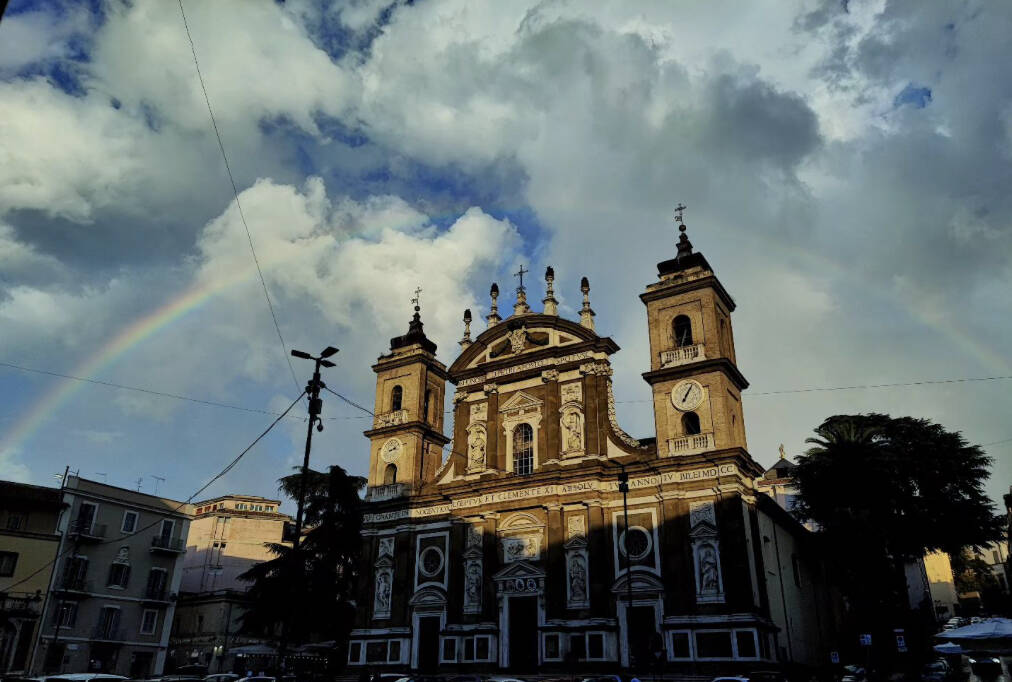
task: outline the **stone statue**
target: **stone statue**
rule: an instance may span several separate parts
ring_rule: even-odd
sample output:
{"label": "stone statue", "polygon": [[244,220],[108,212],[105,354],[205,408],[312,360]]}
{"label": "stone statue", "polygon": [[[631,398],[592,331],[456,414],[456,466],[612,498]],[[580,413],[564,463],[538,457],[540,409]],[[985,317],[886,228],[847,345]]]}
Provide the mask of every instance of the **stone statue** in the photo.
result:
{"label": "stone statue", "polygon": [[586,571],[583,559],[580,555],[574,555],[570,561],[569,573],[570,583],[570,593],[571,601],[576,602],[585,602],[587,598]]}
{"label": "stone statue", "polygon": [[466,580],[465,584],[466,602],[470,604],[476,604],[480,603],[481,589],[481,565],[476,561],[472,561],[467,563],[466,572]]}
{"label": "stone statue", "polygon": [[375,610],[379,612],[387,612],[390,608],[390,599],[391,591],[390,574],[384,570],[377,577],[375,603]]}
{"label": "stone statue", "polygon": [[483,467],[485,462],[486,444],[484,433],[481,429],[475,429],[471,434],[469,441],[469,464],[471,468],[479,468]]}
{"label": "stone statue", "polygon": [[582,450],[582,421],[580,413],[574,409],[565,414],[562,421],[565,432],[565,452]]}
{"label": "stone statue", "polygon": [[716,552],[712,545],[705,545],[700,549],[699,556],[700,590],[704,593],[716,593],[720,591],[718,574],[717,557]]}

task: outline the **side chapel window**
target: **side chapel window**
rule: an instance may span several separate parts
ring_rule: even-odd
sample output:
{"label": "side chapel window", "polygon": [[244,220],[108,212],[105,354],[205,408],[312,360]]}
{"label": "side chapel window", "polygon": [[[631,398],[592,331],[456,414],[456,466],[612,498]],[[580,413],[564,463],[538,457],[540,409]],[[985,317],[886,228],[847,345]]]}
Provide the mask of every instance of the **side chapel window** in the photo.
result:
{"label": "side chapel window", "polygon": [[673,332],[676,347],[683,347],[693,345],[692,327],[690,319],[685,315],[679,315],[674,318],[673,325]]}
{"label": "side chapel window", "polygon": [[534,456],[533,445],[533,430],[531,425],[524,423],[517,426],[513,432],[513,472],[519,475],[527,475],[533,473]]}
{"label": "side chapel window", "polygon": [[400,385],[395,385],[391,392],[391,411],[398,411],[402,409],[403,390]]}

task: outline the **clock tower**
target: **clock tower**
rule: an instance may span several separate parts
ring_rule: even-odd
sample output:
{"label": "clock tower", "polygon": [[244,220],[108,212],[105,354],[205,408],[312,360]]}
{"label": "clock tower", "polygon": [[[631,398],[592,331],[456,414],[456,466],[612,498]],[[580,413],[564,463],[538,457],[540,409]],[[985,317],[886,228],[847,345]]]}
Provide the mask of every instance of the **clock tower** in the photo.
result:
{"label": "clock tower", "polygon": [[717,278],[703,254],[694,251],[679,214],[679,239],[676,258],[658,263],[658,282],[649,285],[640,297],[646,305],[651,356],[650,370],[642,376],[652,386],[658,458],[677,457],[733,448],[746,449],[741,396],[748,383],[737,367],[730,316],[736,305]]}
{"label": "clock tower", "polygon": [[372,368],[377,377],[373,427],[363,433],[370,439],[369,499],[403,496],[432,480],[442,462],[442,449],[449,440],[442,432],[443,428],[446,367],[435,358],[437,345],[425,336],[416,298],[413,317],[407,334],[391,339],[389,354],[382,355]]}

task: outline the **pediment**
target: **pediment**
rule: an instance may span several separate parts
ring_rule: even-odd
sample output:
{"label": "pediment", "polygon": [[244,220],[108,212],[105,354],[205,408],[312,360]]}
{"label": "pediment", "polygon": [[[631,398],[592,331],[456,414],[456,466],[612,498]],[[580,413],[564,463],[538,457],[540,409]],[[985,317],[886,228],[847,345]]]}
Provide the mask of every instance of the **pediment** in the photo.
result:
{"label": "pediment", "polygon": [[415,593],[409,601],[409,606],[420,607],[430,607],[445,606],[446,602],[446,594],[444,590],[439,587],[433,586],[426,586]]}
{"label": "pediment", "polygon": [[394,567],[394,563],[391,557],[386,555],[379,558],[374,564],[377,569],[390,568]]}
{"label": "pediment", "polygon": [[579,323],[556,316],[534,313],[520,316],[511,316],[479,334],[472,344],[453,362],[450,372],[456,373],[482,365],[521,357],[529,352],[562,346],[569,346],[588,341],[606,343],[605,352],[613,352],[619,348],[611,340],[600,337],[592,330],[582,327]]}
{"label": "pediment", "polygon": [[689,536],[694,539],[699,538],[709,538],[716,537],[718,534],[717,528],[708,522],[704,521],[699,523],[690,531]]}
{"label": "pediment", "polygon": [[523,391],[518,391],[500,407],[500,412],[508,412],[531,408],[540,408],[543,402]]}
{"label": "pediment", "polygon": [[516,561],[511,563],[493,575],[492,580],[497,581],[520,578],[545,578],[545,572],[532,564],[525,561]]}
{"label": "pediment", "polygon": [[[655,574],[643,571],[638,571],[634,570],[632,574],[632,591],[637,593],[652,592],[664,592],[664,587],[661,581]],[[624,574],[612,583],[611,592],[615,594],[621,594],[627,591],[628,574]]]}

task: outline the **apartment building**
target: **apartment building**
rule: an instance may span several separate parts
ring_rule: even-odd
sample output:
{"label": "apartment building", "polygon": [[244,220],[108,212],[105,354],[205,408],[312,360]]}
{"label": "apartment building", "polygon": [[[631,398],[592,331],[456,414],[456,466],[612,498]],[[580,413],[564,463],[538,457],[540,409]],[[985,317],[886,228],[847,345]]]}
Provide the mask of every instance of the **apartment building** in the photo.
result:
{"label": "apartment building", "polygon": [[237,671],[236,648],[269,643],[240,633],[241,623],[248,604],[246,593],[250,585],[238,578],[250,568],[273,557],[268,548],[269,543],[290,543],[289,532],[293,524],[291,517],[280,512],[280,500],[248,495],[227,495],[196,503],[187,539],[182,580],[170,644],[171,662],[175,666],[193,663],[207,665],[210,672]]}
{"label": "apartment building", "polygon": [[61,493],[58,489],[0,480],[0,673],[13,674],[26,672],[43,606],[47,598],[52,572],[52,564],[60,539],[57,529],[63,506]]}
{"label": "apartment building", "polygon": [[50,594],[31,667],[34,672],[75,672],[98,671],[138,678],[161,674],[164,667],[176,597],[182,577],[182,564],[193,505],[71,476],[62,489],[63,502],[69,511],[60,521],[60,556],[50,582]]}

